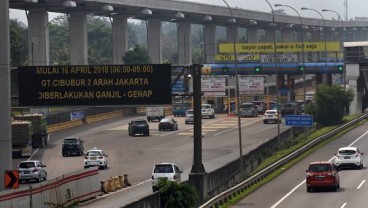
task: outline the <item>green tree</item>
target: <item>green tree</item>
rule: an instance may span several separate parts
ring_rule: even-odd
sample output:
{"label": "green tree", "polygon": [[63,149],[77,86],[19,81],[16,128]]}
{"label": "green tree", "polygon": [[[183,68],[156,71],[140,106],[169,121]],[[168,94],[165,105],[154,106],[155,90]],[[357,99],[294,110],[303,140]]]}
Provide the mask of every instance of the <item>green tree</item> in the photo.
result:
{"label": "green tree", "polygon": [[10,20],[10,48],[11,53],[10,56],[11,66],[21,66],[27,64],[28,47],[27,30],[23,24],[17,20],[11,19],[13,20]]}
{"label": "green tree", "polygon": [[135,45],[134,49],[127,52],[123,58],[123,62],[126,64],[147,64],[151,63],[151,61],[146,50],[146,48],[138,45]]}
{"label": "green tree", "polygon": [[112,63],[112,30],[110,21],[106,18],[101,17],[95,18],[97,17],[92,17],[88,19],[88,45],[89,61],[88,59],[89,64],[96,65],[101,65],[108,64]]}
{"label": "green tree", "polygon": [[306,113],[313,115],[314,119],[319,125],[324,126],[334,125],[342,123],[344,114],[344,109],[350,104],[353,99],[354,95],[351,90],[345,90],[339,85],[334,85],[330,86],[324,84],[319,86],[316,90],[315,97],[315,102],[311,103],[306,106]]}
{"label": "green tree", "polygon": [[54,21],[50,22],[49,26],[49,34],[50,42],[49,40],[50,48],[50,52],[49,61],[50,65],[69,65],[70,63],[70,59],[69,28],[69,24],[66,18],[61,18],[64,16],[60,16]]}
{"label": "green tree", "polygon": [[196,205],[198,198],[198,194],[195,188],[191,185],[182,183],[180,184],[176,182],[172,181],[169,181],[167,178],[163,178],[159,180],[158,187],[160,191],[161,199],[161,207],[164,208],[192,208],[196,207]]}

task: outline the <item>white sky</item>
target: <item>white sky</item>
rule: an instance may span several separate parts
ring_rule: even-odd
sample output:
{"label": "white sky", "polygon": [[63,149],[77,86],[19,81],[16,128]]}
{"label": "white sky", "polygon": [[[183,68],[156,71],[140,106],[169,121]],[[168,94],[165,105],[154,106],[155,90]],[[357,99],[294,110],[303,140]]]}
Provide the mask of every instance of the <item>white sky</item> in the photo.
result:
{"label": "white sky", "polygon": [[[302,17],[306,17],[321,18],[316,12],[312,11],[303,11],[299,9],[302,7],[306,7],[318,10],[325,9],[333,10],[340,14],[344,19],[345,15],[344,0],[269,0],[272,6],[275,4],[283,4],[291,6],[297,10]],[[266,12],[272,12],[269,6],[265,0],[226,0],[230,7],[238,7],[243,9],[263,11]],[[356,17],[368,17],[368,11],[367,13],[368,4],[368,0],[348,0],[348,15],[349,19]],[[27,24],[26,16],[24,10],[10,10],[10,18],[19,20]],[[202,3],[211,4],[215,5],[226,6],[223,0],[180,0],[183,1],[188,1]],[[296,17],[298,15],[292,9],[284,7],[274,7],[275,10],[280,8],[285,9],[285,12]],[[321,12],[325,19],[337,18],[336,14],[329,12]],[[60,14],[54,13],[49,13],[49,19],[53,19]]]}

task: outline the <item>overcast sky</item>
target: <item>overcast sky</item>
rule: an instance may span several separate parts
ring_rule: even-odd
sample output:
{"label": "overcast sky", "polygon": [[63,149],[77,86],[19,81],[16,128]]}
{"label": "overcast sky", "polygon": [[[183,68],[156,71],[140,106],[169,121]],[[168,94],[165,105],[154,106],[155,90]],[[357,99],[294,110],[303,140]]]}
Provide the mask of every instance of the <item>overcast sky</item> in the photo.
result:
{"label": "overcast sky", "polygon": [[[272,6],[275,4],[284,4],[292,7],[296,9],[302,17],[306,17],[321,18],[316,12],[312,11],[303,11],[299,9],[302,7],[306,7],[318,10],[325,9],[333,10],[340,14],[344,19],[345,15],[344,0],[269,0]],[[225,0],[232,7],[238,7],[243,9],[263,11],[266,12],[272,11],[266,1],[262,0]],[[356,17],[368,17],[368,0],[348,0],[348,15],[349,19]],[[19,20],[26,23],[26,16],[24,11],[20,10],[10,10],[10,18]],[[209,3],[215,5],[226,6],[223,0],[189,0],[192,2],[204,3],[209,4]],[[337,18],[336,14],[329,12],[321,12],[325,19]],[[287,14],[296,16],[297,14],[293,10],[289,8],[281,7],[275,8],[273,9],[283,8]],[[60,14],[51,13],[48,19],[52,19]],[[183,1],[190,1],[188,0],[180,0]]]}

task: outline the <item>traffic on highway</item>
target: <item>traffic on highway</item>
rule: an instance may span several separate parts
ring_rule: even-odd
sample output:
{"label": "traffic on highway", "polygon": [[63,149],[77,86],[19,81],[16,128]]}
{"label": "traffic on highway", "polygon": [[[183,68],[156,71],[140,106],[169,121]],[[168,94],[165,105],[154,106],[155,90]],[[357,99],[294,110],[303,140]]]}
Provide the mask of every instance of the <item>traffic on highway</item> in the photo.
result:
{"label": "traffic on highway", "polygon": [[[105,156],[101,164],[93,163],[100,166],[99,175],[100,180],[105,180],[111,177],[127,174],[130,183],[136,188],[128,190],[134,197],[127,198],[125,203],[152,193],[152,169],[154,165],[162,162],[176,164],[181,172],[181,181],[188,180],[188,175],[191,169],[193,154],[193,125],[185,125],[185,117],[175,117],[169,114],[165,119],[175,119],[177,126],[174,131],[160,131],[159,122],[147,122],[149,126],[149,135],[137,134],[133,137],[129,135],[129,123],[135,120],[145,120],[145,116],[127,116],[89,124],[57,132],[51,134],[46,148],[38,149],[28,158],[13,159],[13,165],[15,169],[21,161],[26,159],[42,161],[47,172],[47,179],[52,179],[67,173],[90,167],[86,160],[91,158],[86,154],[93,149],[102,151]],[[203,160],[206,170],[210,171],[217,168],[222,163],[224,164],[237,158],[239,154],[239,149],[237,129],[237,117],[224,114],[216,114],[215,118],[202,118],[203,149]],[[273,136],[277,134],[277,125],[264,125],[262,121],[262,115],[254,118],[241,118],[242,131],[247,132],[243,137],[243,150],[245,154]],[[83,142],[84,154],[80,156],[80,150],[74,154],[68,154],[68,157],[64,157],[62,149],[65,138],[78,138]],[[22,182],[21,186],[26,186],[39,181]],[[107,207],[109,202],[101,201],[95,203],[107,203],[95,205]],[[100,155],[93,155],[94,159],[98,159]],[[282,129],[289,128],[281,124]],[[88,203],[88,207],[93,206]]]}

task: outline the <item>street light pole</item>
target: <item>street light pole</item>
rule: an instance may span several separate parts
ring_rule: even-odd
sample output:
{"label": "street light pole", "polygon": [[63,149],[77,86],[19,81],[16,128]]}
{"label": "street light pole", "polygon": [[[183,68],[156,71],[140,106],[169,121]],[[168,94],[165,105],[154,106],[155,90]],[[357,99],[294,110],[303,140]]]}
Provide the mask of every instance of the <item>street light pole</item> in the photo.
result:
{"label": "street light pole", "polygon": [[325,58],[325,70],[327,70],[327,48],[326,33],[326,25],[325,20],[322,14],[318,11],[314,9],[310,8],[302,7],[301,10],[310,10],[314,11],[320,15],[323,21],[323,30],[324,42]]}
{"label": "street light pole", "polygon": [[[236,41],[236,35],[234,31],[233,32],[233,48],[235,72],[236,86],[235,84],[236,101],[236,105],[238,125],[239,146],[239,152],[240,156],[239,159],[240,175],[241,181],[243,178],[244,170],[243,165],[244,167],[243,161],[242,142],[241,123],[240,108],[239,89],[238,71],[237,64],[237,60]],[[236,19],[234,18],[232,10],[226,0],[223,0],[223,1],[229,9],[231,17],[231,23],[233,23],[235,27],[236,25]]]}
{"label": "street light pole", "polygon": [[279,97],[279,78],[277,64],[276,55],[277,57],[276,39],[276,31],[275,18],[274,11],[272,6],[268,0],[265,0],[270,7],[271,8],[272,16],[272,27],[274,28],[273,33],[273,39],[274,57],[274,66],[276,73],[276,97],[277,115],[277,135],[278,143],[279,145],[281,141],[280,136],[280,121],[279,123],[280,118],[280,114]]}
{"label": "street light pole", "polygon": [[[342,35],[341,46],[339,47],[343,47],[343,44],[345,40],[345,33],[344,22],[342,18],[339,13],[333,10],[327,9],[322,9],[322,12],[331,12],[335,13],[338,17],[338,18],[341,22],[341,25],[342,29],[341,27]],[[343,70],[343,81],[344,91],[346,88],[346,75],[345,71],[347,70]],[[342,53],[343,55],[343,60],[344,58],[344,53]]]}
{"label": "street light pole", "polygon": [[302,70],[303,76],[303,97],[304,103],[306,100],[306,85],[305,80],[306,82],[305,73],[305,68],[304,66],[305,62],[304,45],[304,34],[303,30],[304,25],[303,24],[302,19],[298,11],[294,8],[290,6],[281,4],[276,4],[273,6],[278,7],[280,7],[281,6],[290,8],[296,12],[299,18],[301,27],[301,42],[302,48],[301,46],[302,54],[302,66],[300,66],[304,69]]}

